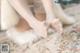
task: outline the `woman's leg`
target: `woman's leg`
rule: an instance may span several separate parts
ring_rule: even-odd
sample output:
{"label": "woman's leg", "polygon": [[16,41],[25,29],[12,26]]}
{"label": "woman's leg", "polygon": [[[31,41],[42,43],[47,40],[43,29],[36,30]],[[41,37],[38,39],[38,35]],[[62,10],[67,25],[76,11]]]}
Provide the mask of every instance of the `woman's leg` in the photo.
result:
{"label": "woman's leg", "polygon": [[75,23],[75,19],[72,17],[64,13],[63,9],[62,9],[60,4],[59,3],[55,3],[54,0],[53,1],[53,9],[54,13],[56,16],[56,17],[60,19],[63,24],[71,24]]}
{"label": "woman's leg", "polygon": [[13,0],[8,0],[9,2],[16,11],[26,20],[34,31],[39,35],[43,37],[47,36],[47,32],[46,27],[45,27],[43,22],[38,21],[33,15],[30,10],[27,4],[26,0],[15,0],[17,1]]}
{"label": "woman's leg", "polygon": [[8,29],[6,33],[7,33],[7,37],[17,44],[21,46],[23,46],[24,43],[27,47],[28,46],[31,45],[35,42],[41,39],[41,36],[37,35],[36,34],[29,25],[28,22],[24,21],[26,20],[22,18],[21,17],[17,25],[16,26],[9,29]]}
{"label": "woman's leg", "polygon": [[55,18],[53,11],[53,9],[52,0],[41,0],[43,4],[46,14],[47,17],[46,20],[50,25],[51,23],[51,25],[57,32],[62,33],[62,25],[59,20]]}
{"label": "woman's leg", "polygon": [[[22,45],[23,47],[23,44],[30,45],[34,42],[38,41],[41,37],[42,36],[36,35],[36,34],[31,28],[28,23],[29,22],[25,21],[25,19],[21,17],[21,16],[16,13],[16,12],[12,7],[12,5],[11,7],[7,0],[2,0],[1,12],[1,16],[2,20],[1,18],[2,23],[1,23],[3,28],[3,25],[5,30],[6,29],[7,29],[6,33],[8,34],[6,34],[8,38],[9,38],[13,41],[19,45]],[[19,22],[17,23],[15,25],[15,22]],[[19,20],[16,19],[20,18],[19,19]],[[7,25],[8,27],[6,27]],[[4,24],[5,24],[6,25],[4,25]],[[12,24],[13,24],[13,25],[12,26]],[[10,26],[8,26],[8,25],[9,25]],[[30,31],[30,29],[31,29],[31,30]],[[42,30],[42,29],[41,28],[41,30]]]}

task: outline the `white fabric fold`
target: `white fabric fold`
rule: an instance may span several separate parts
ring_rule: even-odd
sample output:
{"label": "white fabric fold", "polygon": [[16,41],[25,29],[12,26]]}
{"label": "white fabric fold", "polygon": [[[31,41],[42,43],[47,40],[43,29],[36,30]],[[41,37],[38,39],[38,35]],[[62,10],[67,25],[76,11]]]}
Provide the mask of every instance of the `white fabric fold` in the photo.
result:
{"label": "white fabric fold", "polygon": [[1,3],[1,29],[4,30],[11,28],[11,27],[16,25],[18,23],[19,19],[19,17],[15,10],[10,6],[7,0],[2,0]]}

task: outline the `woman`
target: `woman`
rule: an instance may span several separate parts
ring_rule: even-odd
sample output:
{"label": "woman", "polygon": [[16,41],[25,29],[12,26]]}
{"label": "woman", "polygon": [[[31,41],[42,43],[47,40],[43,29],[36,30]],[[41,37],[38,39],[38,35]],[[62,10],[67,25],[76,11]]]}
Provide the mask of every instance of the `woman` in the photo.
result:
{"label": "woman", "polygon": [[[42,37],[46,36],[47,34],[46,30],[47,32],[45,25],[44,27],[44,23],[39,21],[34,17],[29,8],[27,5],[27,3],[24,3],[26,1],[24,0],[25,1],[21,0],[17,0],[16,2],[13,0],[2,0],[2,6],[1,7],[2,11],[1,9],[2,13],[1,17],[2,16],[1,18],[3,19],[1,19],[2,21],[1,25],[2,23],[2,29],[6,29],[7,31],[8,38],[9,36],[12,40],[20,45],[24,44],[29,42],[30,45],[33,41],[36,41],[40,39]],[[12,7],[13,5],[15,3],[16,6],[14,7]],[[21,5],[18,6],[18,1],[19,3],[20,4],[22,5],[20,6]],[[18,25],[15,26],[15,24],[17,24],[17,22],[18,24]],[[15,7],[17,7],[19,8],[17,8],[15,9]],[[19,23],[18,22],[19,19],[20,22]],[[27,23],[28,20],[29,25]],[[23,3],[20,3],[21,2],[23,1]],[[12,5],[11,7],[11,5],[9,4],[13,4]],[[25,7],[26,4],[27,7]],[[12,3],[10,2],[14,2],[13,3]],[[30,27],[28,26],[30,25]]]}
{"label": "woman", "polygon": [[2,5],[1,10],[2,8],[1,12],[2,10],[2,16],[1,14],[2,18],[1,16],[2,24],[1,22],[2,26],[2,29],[6,29],[7,31],[7,36],[9,37],[15,42],[20,45],[27,44],[28,45],[29,43],[29,45],[33,43],[33,42],[38,40],[43,37],[47,37],[47,31],[49,27],[50,29],[50,26],[56,30],[57,32],[61,34],[63,30],[62,29],[62,25],[60,21],[58,20],[60,19],[56,19],[56,17],[53,10],[54,10],[53,6],[54,6],[51,1],[52,0],[46,0],[48,1],[44,0],[41,0],[43,4],[43,6],[45,10],[46,16],[43,18],[47,18],[46,19],[40,20],[40,19],[44,17],[38,17],[36,16],[38,15],[34,16],[33,15],[30,9],[28,3],[27,5],[27,0],[15,0],[17,1],[13,0],[2,0]]}

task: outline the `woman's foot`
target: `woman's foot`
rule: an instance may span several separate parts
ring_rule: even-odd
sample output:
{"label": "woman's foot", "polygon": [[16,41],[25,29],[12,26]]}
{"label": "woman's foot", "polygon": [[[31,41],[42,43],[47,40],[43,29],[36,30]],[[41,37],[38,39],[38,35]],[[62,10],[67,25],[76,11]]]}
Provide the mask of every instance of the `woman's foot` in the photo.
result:
{"label": "woman's foot", "polygon": [[65,16],[61,16],[61,18],[59,18],[63,24],[69,24],[67,25],[71,24],[74,24],[76,22],[75,18],[72,18],[74,17],[67,15],[63,15]]}
{"label": "woman's foot", "polygon": [[62,6],[58,3],[55,3],[53,0],[53,9],[54,13],[58,19],[60,19],[63,24],[73,24],[77,21],[72,17],[70,16],[65,14],[65,13],[61,7]]}

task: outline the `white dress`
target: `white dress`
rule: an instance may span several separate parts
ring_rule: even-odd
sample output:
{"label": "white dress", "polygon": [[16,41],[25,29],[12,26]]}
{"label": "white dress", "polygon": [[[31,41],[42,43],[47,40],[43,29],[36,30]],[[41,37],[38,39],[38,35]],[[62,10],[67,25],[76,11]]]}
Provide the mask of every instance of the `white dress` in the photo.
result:
{"label": "white dress", "polygon": [[1,0],[1,29],[3,30],[11,28],[11,27],[16,25],[18,23],[19,19],[19,17],[15,10],[10,6],[7,0]]}

